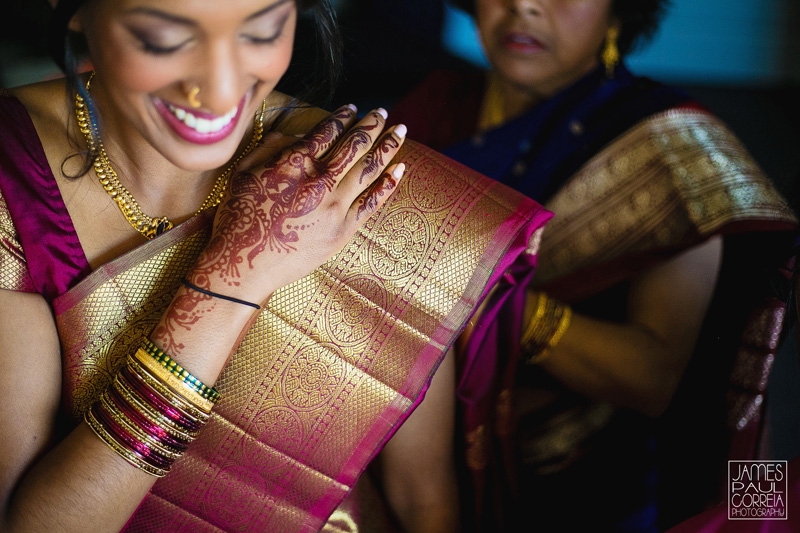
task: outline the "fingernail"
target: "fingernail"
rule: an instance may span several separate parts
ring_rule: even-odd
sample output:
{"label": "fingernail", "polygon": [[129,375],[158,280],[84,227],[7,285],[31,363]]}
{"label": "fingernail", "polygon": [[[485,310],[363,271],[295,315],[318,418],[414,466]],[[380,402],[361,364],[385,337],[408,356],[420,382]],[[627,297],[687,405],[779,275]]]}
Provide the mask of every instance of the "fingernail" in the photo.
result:
{"label": "fingernail", "polygon": [[404,163],[399,163],[395,168],[392,173],[392,175],[396,178],[401,178],[404,173],[406,168]]}
{"label": "fingernail", "polygon": [[382,116],[384,119],[388,118],[388,113],[385,109],[381,108],[379,108],[375,110],[375,112]]}
{"label": "fingernail", "polygon": [[357,112],[357,107],[353,104],[348,104],[344,107],[346,107],[352,111],[355,112]]}
{"label": "fingernail", "polygon": [[402,139],[406,136],[407,132],[407,127],[403,124],[398,124],[393,130],[394,134],[399,138]]}

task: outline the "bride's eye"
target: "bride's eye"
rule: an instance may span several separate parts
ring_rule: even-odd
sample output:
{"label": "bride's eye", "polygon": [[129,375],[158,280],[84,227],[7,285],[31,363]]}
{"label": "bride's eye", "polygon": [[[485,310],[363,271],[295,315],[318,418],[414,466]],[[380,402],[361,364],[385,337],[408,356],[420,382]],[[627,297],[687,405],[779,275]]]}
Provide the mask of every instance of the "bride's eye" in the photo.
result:
{"label": "bride's eye", "polygon": [[269,44],[275,42],[282,34],[282,29],[274,34],[268,37],[260,37],[252,35],[244,35],[243,37],[253,44],[258,44],[256,45],[265,44]]}
{"label": "bride's eye", "polygon": [[141,46],[144,51],[151,54],[158,55],[164,55],[176,52],[185,46],[189,41],[185,41],[176,45],[168,46],[164,46],[160,45],[144,40],[140,40]]}
{"label": "bride's eye", "polygon": [[276,20],[256,21],[248,25],[242,35],[243,38],[253,44],[259,45],[270,44],[278,40],[282,36],[290,13],[286,13],[285,15]]}

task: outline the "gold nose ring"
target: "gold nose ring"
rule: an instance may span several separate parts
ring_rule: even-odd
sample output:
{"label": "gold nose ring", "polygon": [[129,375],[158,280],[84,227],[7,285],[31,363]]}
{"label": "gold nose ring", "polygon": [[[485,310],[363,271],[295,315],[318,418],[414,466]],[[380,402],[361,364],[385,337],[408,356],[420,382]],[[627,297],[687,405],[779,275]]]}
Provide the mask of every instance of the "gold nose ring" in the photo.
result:
{"label": "gold nose ring", "polygon": [[200,91],[200,86],[194,86],[190,91],[187,96],[187,101],[188,99],[189,105],[193,108],[198,108],[202,105],[200,101],[197,97]]}

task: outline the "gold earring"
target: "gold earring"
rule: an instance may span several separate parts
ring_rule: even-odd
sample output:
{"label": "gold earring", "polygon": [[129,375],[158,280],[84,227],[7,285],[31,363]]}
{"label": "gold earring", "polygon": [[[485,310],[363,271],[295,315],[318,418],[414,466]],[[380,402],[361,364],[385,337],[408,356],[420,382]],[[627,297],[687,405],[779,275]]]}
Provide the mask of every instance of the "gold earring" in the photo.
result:
{"label": "gold earring", "polygon": [[200,101],[197,97],[200,91],[200,87],[196,85],[189,92],[187,96],[187,101],[188,99],[189,105],[193,108],[198,108],[202,105]]}
{"label": "gold earring", "polygon": [[620,60],[620,55],[617,43],[619,35],[619,29],[616,25],[609,27],[604,48],[601,55],[602,61],[606,69],[607,78],[613,78],[614,71],[616,66]]}

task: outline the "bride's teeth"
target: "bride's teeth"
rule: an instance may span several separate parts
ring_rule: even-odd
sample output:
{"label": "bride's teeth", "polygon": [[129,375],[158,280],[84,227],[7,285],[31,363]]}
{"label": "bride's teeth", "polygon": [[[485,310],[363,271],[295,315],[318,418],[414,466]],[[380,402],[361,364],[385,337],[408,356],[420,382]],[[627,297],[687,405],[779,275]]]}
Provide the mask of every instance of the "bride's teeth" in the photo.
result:
{"label": "bride's teeth", "polygon": [[199,133],[208,133],[211,129],[211,123],[209,120],[202,118],[198,118],[195,128]]}
{"label": "bride's teeth", "polygon": [[216,132],[220,130],[226,126],[234,119],[238,112],[238,108],[233,109],[224,115],[218,117],[211,120],[193,115],[190,111],[170,105],[167,107],[173,115],[187,126],[202,134]]}

